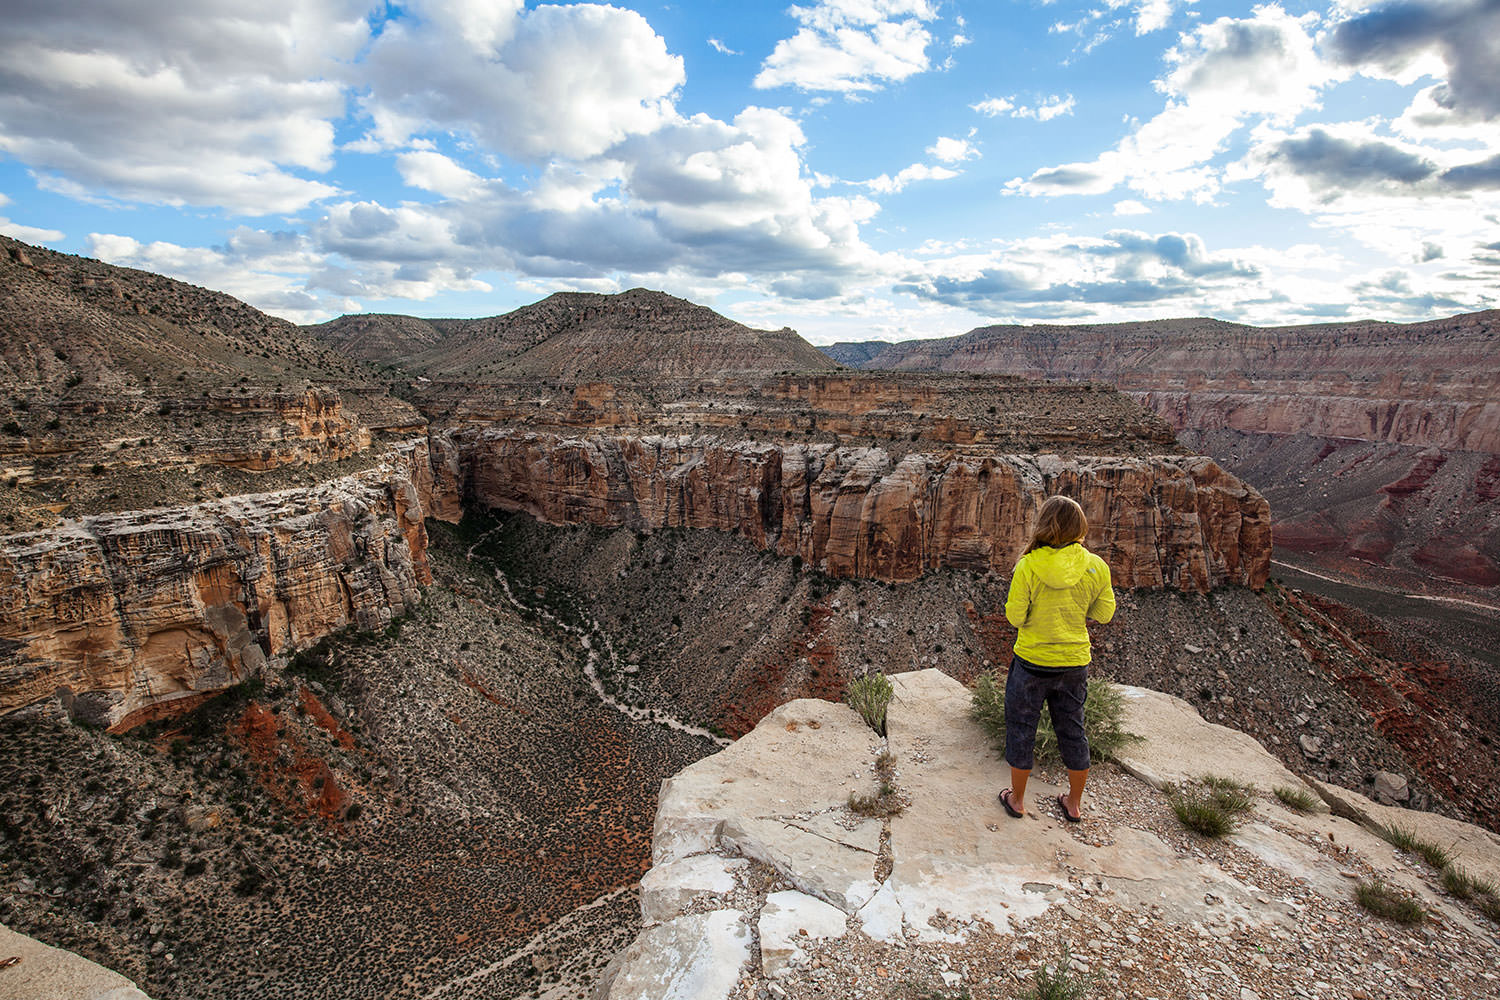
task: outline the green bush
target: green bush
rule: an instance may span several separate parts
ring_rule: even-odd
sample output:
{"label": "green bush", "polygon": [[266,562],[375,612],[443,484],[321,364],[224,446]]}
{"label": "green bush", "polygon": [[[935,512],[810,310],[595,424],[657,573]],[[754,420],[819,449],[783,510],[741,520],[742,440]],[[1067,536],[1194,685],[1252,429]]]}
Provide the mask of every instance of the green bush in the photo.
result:
{"label": "green bush", "polygon": [[851,681],[846,692],[846,701],[878,735],[885,735],[887,710],[893,695],[893,688],[888,678],[882,673],[870,673]]}
{"label": "green bush", "polygon": [[1035,970],[1033,986],[1021,995],[1022,1000],[1083,1000],[1087,995],[1092,984],[1091,976],[1076,973],[1071,966],[1071,955],[1069,949],[1065,946],[1053,972],[1049,972],[1045,967]]}
{"label": "green bush", "polygon": [[1402,924],[1415,925],[1423,923],[1427,917],[1424,909],[1413,899],[1382,883],[1373,881],[1361,881],[1356,888],[1356,899],[1363,908],[1376,915]]}
{"label": "green bush", "polygon": [[1315,809],[1317,800],[1314,796],[1304,790],[1287,786],[1277,786],[1272,789],[1276,798],[1289,808],[1300,813],[1310,813]]}
{"label": "green bush", "polygon": [[1393,825],[1378,828],[1377,832],[1386,840],[1400,850],[1416,854],[1421,857],[1434,868],[1440,871],[1448,867],[1452,860],[1451,851],[1433,842],[1424,840],[1411,831]]}
{"label": "green bush", "polygon": [[[1090,678],[1087,683],[1085,710],[1085,730],[1092,758],[1096,760],[1109,760],[1124,747],[1144,738],[1124,730],[1124,697],[1119,687],[1102,679]],[[971,714],[983,726],[997,750],[1003,754],[1005,746],[1005,722],[1004,709],[1005,677],[995,672],[987,672],[979,676],[973,688]],[[1043,711],[1038,728],[1035,750],[1038,761],[1059,761],[1056,737],[1048,711]]]}
{"label": "green bush", "polygon": [[1253,804],[1253,791],[1250,787],[1228,779],[1207,775],[1202,779],[1202,787],[1173,786],[1168,789],[1168,801],[1179,821],[1187,828],[1205,836],[1221,837],[1233,832],[1240,817],[1249,812]]}
{"label": "green bush", "polygon": [[1456,898],[1467,900],[1476,897],[1500,897],[1500,893],[1493,882],[1487,879],[1477,877],[1455,864],[1450,864],[1442,870],[1442,883],[1445,890]]}

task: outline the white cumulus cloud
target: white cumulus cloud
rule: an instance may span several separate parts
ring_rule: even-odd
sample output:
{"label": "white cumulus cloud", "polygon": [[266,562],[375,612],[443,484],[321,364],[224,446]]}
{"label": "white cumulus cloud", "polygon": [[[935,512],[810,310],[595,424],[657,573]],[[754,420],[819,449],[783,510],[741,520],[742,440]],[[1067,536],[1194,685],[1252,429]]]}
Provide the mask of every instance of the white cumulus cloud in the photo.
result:
{"label": "white cumulus cloud", "polygon": [[1317,102],[1320,88],[1337,74],[1319,58],[1308,30],[1310,18],[1294,18],[1278,6],[1258,7],[1250,18],[1221,18],[1185,34],[1167,56],[1169,71],[1156,85],[1168,97],[1164,109],[1094,160],[1047,167],[1006,185],[1010,191],[1033,195],[1101,194],[1123,184],[1150,198],[1208,200],[1220,187],[1220,174],[1209,162],[1223,150],[1229,137],[1253,118],[1288,120]]}
{"label": "white cumulus cloud", "polygon": [[968,140],[949,137],[939,137],[932,146],[927,147],[926,152],[935,158],[945,163],[955,163],[980,156],[980,152]]}
{"label": "white cumulus cloud", "polygon": [[874,90],[931,68],[927,48],[934,38],[924,25],[937,17],[936,8],[927,0],[824,0],[811,7],[793,6],[787,11],[802,25],[792,37],[779,41],[754,79],[754,87],[766,89],[788,85],[806,91],[828,91],[850,93]]}
{"label": "white cumulus cloud", "polygon": [[628,136],[651,131],[673,116],[672,96],[685,79],[682,59],[668,52],[664,41],[636,12],[603,5],[549,5],[522,12],[518,0],[499,5],[423,0],[408,7],[409,18],[388,23],[363,61],[361,74],[370,91],[361,104],[374,123],[369,139],[395,148],[424,133],[464,132],[489,148],[523,160],[595,156]]}
{"label": "white cumulus cloud", "polygon": [[213,0],[184,4],[122,4],[105,0],[79,0],[65,5],[15,4],[0,21],[0,151],[30,167],[43,188],[75,196],[104,196],[162,204],[218,206],[249,215],[292,212],[339,192],[334,185],[303,175],[329,170],[334,152],[334,122],[345,114],[342,70],[368,36],[364,4],[345,0],[264,0],[248,18],[243,3]]}
{"label": "white cumulus cloud", "polygon": [[1016,95],[1002,98],[987,98],[970,106],[971,109],[988,117],[997,117],[1003,115],[1014,118],[1028,118],[1045,122],[1061,116],[1071,115],[1076,105],[1076,99],[1071,95],[1062,96],[1051,95],[1032,105],[1018,104]]}

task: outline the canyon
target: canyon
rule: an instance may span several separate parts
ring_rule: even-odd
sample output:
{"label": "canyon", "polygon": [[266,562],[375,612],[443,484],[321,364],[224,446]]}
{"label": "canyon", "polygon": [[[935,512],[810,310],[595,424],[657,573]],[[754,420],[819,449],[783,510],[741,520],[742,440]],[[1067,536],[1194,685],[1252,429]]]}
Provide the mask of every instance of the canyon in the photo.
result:
{"label": "canyon", "polygon": [[[0,245],[0,465],[0,743],[0,869],[16,890],[0,897],[0,922],[123,972],[154,996],[586,996],[636,931],[660,784],[797,698],[839,699],[854,676],[936,669],[964,684],[1007,660],[1014,633],[1002,614],[1008,575],[1045,495],[1066,491],[1090,513],[1088,545],[1109,561],[1124,613],[1095,636],[1107,676],[1168,691],[1206,717],[1251,734],[1298,775],[1375,794],[1374,773],[1405,775],[1408,805],[1496,827],[1500,787],[1480,762],[1500,732],[1495,676],[1424,632],[1394,630],[1275,583],[1271,540],[1286,518],[1242,475],[1244,454],[1209,459],[1197,437],[1102,379],[1011,373],[844,371],[790,331],[754,331],[687,301],[640,289],[610,296],[563,292],[507,315],[471,321],[364,315],[299,329],[206,289],[5,240]],[[1409,504],[1474,464],[1440,436],[1474,432],[1458,415],[1424,447],[1439,451],[1382,495]]]}
{"label": "canyon", "polygon": [[1500,512],[1492,482],[1500,450],[1500,313],[1494,310],[1419,323],[1344,322],[1298,327],[1259,328],[1204,319],[1075,326],[982,327],[957,337],[895,344],[853,343],[828,347],[829,356],[864,370],[996,372],[1070,381],[1100,380],[1112,383],[1170,423],[1185,445],[1212,456],[1264,492],[1276,512],[1275,544],[1305,562],[1373,583],[1462,597],[1477,587],[1493,604],[1500,584]]}

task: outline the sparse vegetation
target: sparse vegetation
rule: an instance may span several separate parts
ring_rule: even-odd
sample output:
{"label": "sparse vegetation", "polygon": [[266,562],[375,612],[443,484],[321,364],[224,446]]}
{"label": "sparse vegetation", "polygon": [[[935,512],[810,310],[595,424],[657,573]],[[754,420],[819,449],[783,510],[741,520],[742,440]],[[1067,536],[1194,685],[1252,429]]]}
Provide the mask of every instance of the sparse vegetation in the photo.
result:
{"label": "sparse vegetation", "polygon": [[911,993],[913,1000],[972,1000],[972,993],[966,985],[960,985],[953,989],[930,985],[907,983],[906,987]]}
{"label": "sparse vegetation", "polygon": [[[1124,729],[1124,697],[1117,686],[1098,678],[1088,680],[1085,708],[1085,730],[1093,760],[1109,760],[1122,748],[1143,738]],[[980,674],[973,686],[971,714],[985,729],[994,745],[1003,752],[1005,737],[1004,692],[1005,684],[1004,677],[995,672]],[[1058,757],[1056,736],[1048,713],[1044,711],[1040,720],[1035,748],[1038,761],[1057,761]]]}
{"label": "sparse vegetation", "polygon": [[1091,976],[1077,972],[1073,967],[1070,950],[1065,946],[1059,960],[1052,969],[1044,966],[1036,970],[1032,986],[1021,996],[1022,1000],[1084,1000],[1093,984]]}
{"label": "sparse vegetation", "polygon": [[1380,917],[1408,925],[1418,925],[1426,920],[1426,912],[1414,899],[1383,883],[1376,881],[1361,881],[1356,888],[1356,900],[1366,910]]}
{"label": "sparse vegetation", "polygon": [[1490,880],[1477,877],[1456,864],[1451,863],[1442,870],[1442,886],[1449,894],[1459,899],[1468,900],[1478,897],[1495,897],[1500,896],[1495,884]]}
{"label": "sparse vegetation", "polygon": [[1223,837],[1234,831],[1240,817],[1249,812],[1253,804],[1253,788],[1229,779],[1207,774],[1201,780],[1201,786],[1174,786],[1168,790],[1168,801],[1179,821],[1187,828],[1207,837]]}
{"label": "sparse vegetation", "polygon": [[846,701],[874,731],[881,735],[885,735],[887,709],[893,696],[893,688],[888,678],[882,673],[877,672],[864,675],[850,682],[846,694]]}
{"label": "sparse vegetation", "polygon": [[901,814],[905,804],[896,785],[896,757],[888,750],[884,750],[875,758],[875,771],[879,784],[877,792],[872,795],[850,794],[848,804],[850,811],[858,815],[877,818],[884,818]]}
{"label": "sparse vegetation", "polygon": [[1432,867],[1441,871],[1447,868],[1452,861],[1452,855],[1449,849],[1420,837],[1412,831],[1391,824],[1378,829],[1377,832],[1397,849],[1418,855]]}
{"label": "sparse vegetation", "polygon": [[1272,789],[1274,794],[1279,801],[1288,808],[1300,813],[1309,813],[1314,811],[1318,800],[1307,791],[1289,786],[1277,786]]}

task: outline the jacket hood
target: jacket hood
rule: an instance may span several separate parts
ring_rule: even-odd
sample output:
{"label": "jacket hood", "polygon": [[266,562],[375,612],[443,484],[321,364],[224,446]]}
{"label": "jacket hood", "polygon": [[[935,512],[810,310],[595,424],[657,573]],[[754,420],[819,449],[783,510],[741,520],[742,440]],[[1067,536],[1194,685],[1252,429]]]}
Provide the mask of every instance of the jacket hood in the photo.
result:
{"label": "jacket hood", "polygon": [[1043,546],[1029,553],[1028,557],[1032,562],[1032,568],[1044,585],[1053,589],[1071,589],[1082,577],[1089,565],[1089,553],[1081,544],[1075,543],[1061,548]]}

